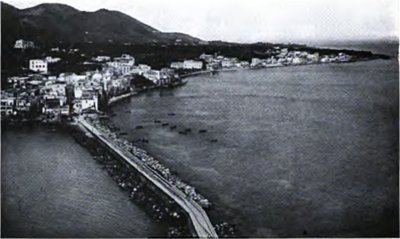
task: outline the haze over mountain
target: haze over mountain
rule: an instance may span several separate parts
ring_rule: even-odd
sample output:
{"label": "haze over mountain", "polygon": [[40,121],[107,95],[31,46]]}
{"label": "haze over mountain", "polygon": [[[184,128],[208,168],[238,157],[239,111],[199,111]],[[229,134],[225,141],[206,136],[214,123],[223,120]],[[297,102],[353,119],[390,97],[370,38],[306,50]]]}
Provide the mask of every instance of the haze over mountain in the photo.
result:
{"label": "haze over mountain", "polygon": [[80,43],[84,42],[103,43],[109,42],[118,43],[143,44],[153,43],[158,44],[171,44],[177,42],[185,44],[196,44],[200,42],[200,39],[181,33],[168,33],[162,32],[131,17],[118,11],[113,11],[102,9],[92,12],[80,11],[67,5],[61,4],[41,4],[34,7],[23,9],[16,8],[1,1],[2,41],[3,46],[12,45],[18,39],[33,40],[36,44],[51,45],[59,42],[68,43]]}

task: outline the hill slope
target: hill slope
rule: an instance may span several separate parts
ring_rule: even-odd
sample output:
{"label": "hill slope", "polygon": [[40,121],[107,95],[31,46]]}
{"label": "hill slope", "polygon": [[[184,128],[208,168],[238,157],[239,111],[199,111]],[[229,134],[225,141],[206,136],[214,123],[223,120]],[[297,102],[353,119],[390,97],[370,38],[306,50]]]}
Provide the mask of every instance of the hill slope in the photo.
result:
{"label": "hill slope", "polygon": [[201,40],[185,34],[177,33],[163,33],[127,15],[120,12],[103,9],[93,12],[80,11],[67,5],[61,4],[41,4],[32,8],[18,9],[1,1],[2,43],[6,45],[14,44],[15,40],[22,38],[23,39],[32,40],[36,43],[47,45],[60,42],[69,43],[80,43],[84,42],[103,43],[109,42],[118,43],[144,44],[148,43],[171,44],[180,38],[182,43],[193,44],[197,43]]}

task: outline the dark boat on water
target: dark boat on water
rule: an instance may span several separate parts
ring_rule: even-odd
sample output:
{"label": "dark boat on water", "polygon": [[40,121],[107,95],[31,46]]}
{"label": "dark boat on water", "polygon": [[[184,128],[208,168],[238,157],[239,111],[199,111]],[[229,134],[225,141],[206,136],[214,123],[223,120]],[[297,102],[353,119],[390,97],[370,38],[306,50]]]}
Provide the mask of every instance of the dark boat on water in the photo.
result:
{"label": "dark boat on water", "polygon": [[138,129],[143,129],[143,126],[139,125],[134,128]]}
{"label": "dark boat on water", "polygon": [[168,123],[162,123],[162,126],[168,126],[170,124]]}
{"label": "dark boat on water", "polygon": [[197,132],[199,133],[206,133],[207,131],[208,130],[202,129]]}
{"label": "dark boat on water", "polygon": [[212,139],[211,138],[210,142],[214,143],[219,141],[216,139]]}
{"label": "dark boat on water", "polygon": [[154,123],[161,123],[161,121],[159,120],[154,120]]}

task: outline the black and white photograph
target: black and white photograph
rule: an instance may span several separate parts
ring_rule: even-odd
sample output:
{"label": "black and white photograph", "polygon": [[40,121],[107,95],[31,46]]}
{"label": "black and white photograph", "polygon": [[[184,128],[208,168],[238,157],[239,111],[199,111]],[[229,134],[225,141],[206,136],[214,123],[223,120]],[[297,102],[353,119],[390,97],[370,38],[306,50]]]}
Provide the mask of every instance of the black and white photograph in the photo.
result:
{"label": "black and white photograph", "polygon": [[394,0],[73,0],[1,0],[1,219],[1,238],[399,238],[399,57],[400,1]]}

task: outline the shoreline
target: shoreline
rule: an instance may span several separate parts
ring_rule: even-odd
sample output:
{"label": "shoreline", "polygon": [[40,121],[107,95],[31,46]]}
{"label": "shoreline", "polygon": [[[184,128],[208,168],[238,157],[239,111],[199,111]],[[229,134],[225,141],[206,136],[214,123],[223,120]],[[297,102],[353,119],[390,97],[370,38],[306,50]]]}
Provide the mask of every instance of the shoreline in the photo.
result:
{"label": "shoreline", "polygon": [[187,73],[180,75],[182,79],[200,75],[217,73],[222,72],[229,72],[245,70],[257,70],[274,68],[291,67],[305,66],[312,65],[318,65],[345,64],[352,63],[369,61],[378,60],[386,60],[388,59],[374,58],[359,58],[361,59],[347,61],[343,62],[330,62],[324,63],[318,62],[314,63],[298,64],[293,64],[287,65],[283,64],[277,65],[271,65],[255,67],[243,67],[224,68],[216,70],[204,70]]}

